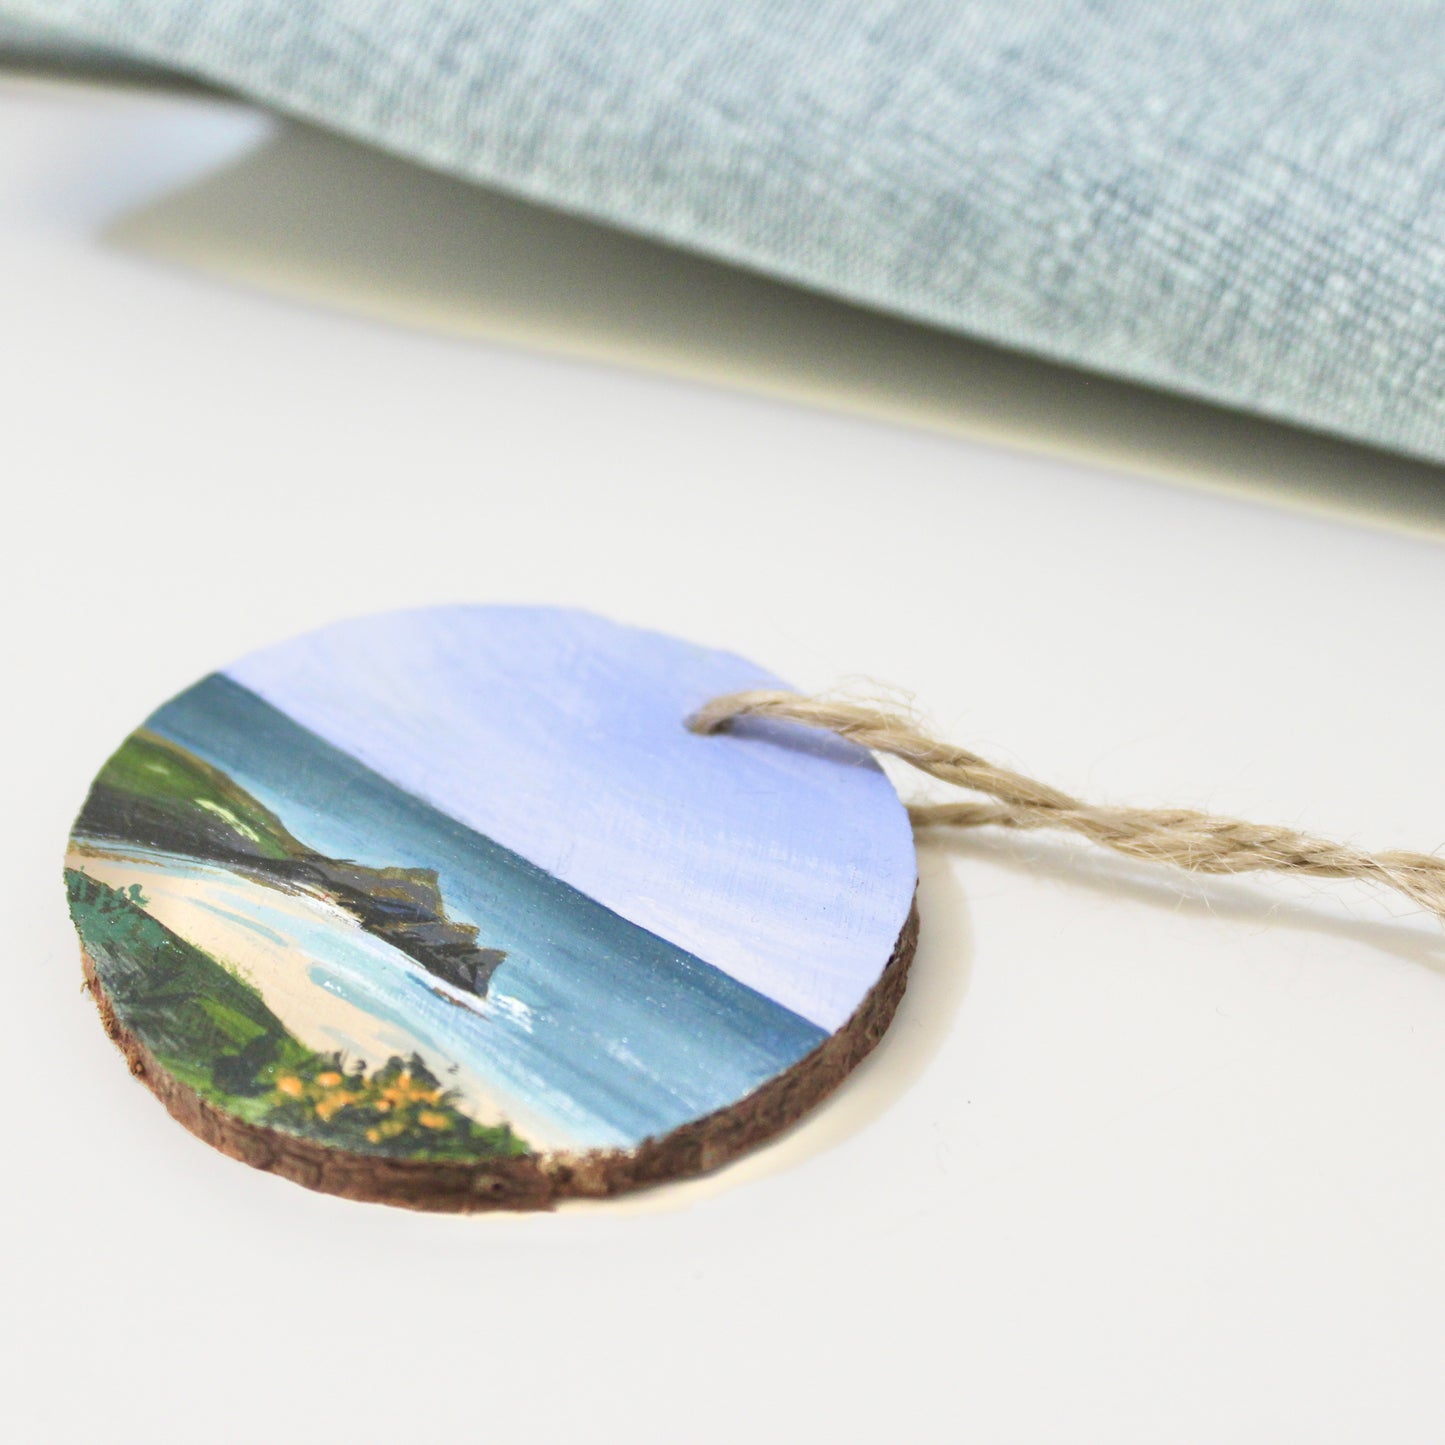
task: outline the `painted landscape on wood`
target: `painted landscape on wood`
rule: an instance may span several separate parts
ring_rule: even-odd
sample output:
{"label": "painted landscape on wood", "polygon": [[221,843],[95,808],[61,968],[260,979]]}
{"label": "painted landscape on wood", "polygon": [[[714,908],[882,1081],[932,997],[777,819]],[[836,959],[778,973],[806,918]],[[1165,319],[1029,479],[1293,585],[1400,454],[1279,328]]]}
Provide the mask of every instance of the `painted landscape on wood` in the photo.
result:
{"label": "painted landscape on wood", "polygon": [[740,659],[559,609],[445,608],[344,623],[247,659],[202,681],[155,712],[105,764],[75,825],[65,880],[82,945],[119,1020],[179,1082],[236,1119],[337,1148],[400,1159],[447,1160],[629,1149],[736,1102],[803,1059],[843,1023],[878,977],[909,909],[914,873],[905,817],[885,778],[864,754],[815,736],[697,738],[682,725],[689,711],[717,692],[772,682]]}

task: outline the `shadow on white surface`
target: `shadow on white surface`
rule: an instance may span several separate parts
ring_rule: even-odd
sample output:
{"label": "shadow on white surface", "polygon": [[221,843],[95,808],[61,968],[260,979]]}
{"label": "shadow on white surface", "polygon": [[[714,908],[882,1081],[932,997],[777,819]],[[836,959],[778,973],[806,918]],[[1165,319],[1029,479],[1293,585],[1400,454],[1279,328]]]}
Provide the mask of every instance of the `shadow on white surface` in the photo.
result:
{"label": "shadow on white surface", "polygon": [[[1078,889],[1204,921],[1234,921],[1271,929],[1286,929],[1361,944],[1386,956],[1445,975],[1445,938],[1434,918],[1418,909],[1389,916],[1393,910],[1410,910],[1408,902],[1389,890],[1317,879],[1284,881],[1279,875],[1260,874],[1256,883],[1229,877],[1206,877],[1132,861],[1067,838],[1011,835],[994,832],[937,833],[919,846],[942,857],[982,860],[1023,877]],[[1384,917],[1354,917],[1352,909],[1360,899],[1370,899]]]}
{"label": "shadow on white surface", "polygon": [[236,162],[122,218],[109,232],[116,245],[282,294],[397,323],[622,363],[1229,492],[1239,496],[1445,537],[1445,469],[1035,359],[889,317],[508,197],[294,123]]}
{"label": "shadow on white surface", "polygon": [[969,984],[972,951],[967,902],[949,861],[939,850],[920,849],[917,904],[921,919],[920,940],[905,993],[894,1019],[880,1043],[825,1102],[769,1144],[704,1177],[656,1187],[611,1201],[570,1201],[559,1206],[563,1212],[649,1213],[687,1207],[734,1187],[790,1170],[858,1136],[886,1113],[921,1079],[951,1034]]}
{"label": "shadow on white surface", "polygon": [[[1386,956],[1445,976],[1445,939],[1428,915],[1355,917],[1350,910],[1358,899],[1382,900],[1379,891],[1309,879],[1302,897],[1298,881],[1204,878],[1117,857],[1066,838],[941,831],[921,839],[919,908],[923,922],[919,949],[902,1005],[884,1040],[830,1100],[769,1145],[704,1178],[663,1186],[611,1202],[573,1201],[561,1207],[573,1212],[645,1213],[683,1208],[734,1187],[792,1169],[861,1134],[891,1109],[925,1073],[950,1036],[969,985],[973,950],[968,906],[954,866],[961,860],[982,860],[1043,886],[1053,884],[1199,920],[1201,924],[1232,922],[1361,944]],[[1383,908],[1397,907],[1399,900],[1385,892]]]}

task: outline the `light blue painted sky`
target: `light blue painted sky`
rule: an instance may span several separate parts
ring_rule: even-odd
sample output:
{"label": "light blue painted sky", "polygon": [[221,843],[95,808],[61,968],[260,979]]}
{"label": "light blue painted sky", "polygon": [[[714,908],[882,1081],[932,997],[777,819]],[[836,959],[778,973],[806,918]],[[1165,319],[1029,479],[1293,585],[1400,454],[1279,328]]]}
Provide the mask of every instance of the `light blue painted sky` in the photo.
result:
{"label": "light blue painted sky", "polygon": [[532,861],[610,908],[828,1029],[842,1024],[880,973],[907,915],[916,876],[911,830],[891,784],[865,753],[791,728],[787,744],[756,735],[698,738],[682,726],[687,714],[718,693],[777,681],[740,658],[567,609],[479,607],[428,608],[343,622],[248,657],[226,670],[229,676],[397,785]]}

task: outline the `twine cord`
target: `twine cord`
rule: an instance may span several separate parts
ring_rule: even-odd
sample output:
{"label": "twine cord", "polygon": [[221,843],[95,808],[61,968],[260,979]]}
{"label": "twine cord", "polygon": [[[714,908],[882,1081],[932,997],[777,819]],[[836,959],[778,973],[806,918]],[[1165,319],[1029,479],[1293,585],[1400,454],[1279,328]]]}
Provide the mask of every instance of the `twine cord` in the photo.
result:
{"label": "twine cord", "polygon": [[913,805],[908,812],[916,829],[994,827],[1023,830],[1056,829],[1077,833],[1094,843],[1133,858],[1204,874],[1237,874],[1262,871],[1369,882],[1395,889],[1445,922],[1445,859],[1413,851],[1369,852],[1286,828],[1261,825],[1180,808],[1152,809],[1092,805],[1020,773],[998,766],[963,748],[930,738],[905,717],[866,706],[779,691],[755,690],[715,698],[687,720],[689,729],[700,734],[717,733],[744,717],[778,719],[827,730],[875,752],[891,755],[932,777],[983,797],[976,799]]}

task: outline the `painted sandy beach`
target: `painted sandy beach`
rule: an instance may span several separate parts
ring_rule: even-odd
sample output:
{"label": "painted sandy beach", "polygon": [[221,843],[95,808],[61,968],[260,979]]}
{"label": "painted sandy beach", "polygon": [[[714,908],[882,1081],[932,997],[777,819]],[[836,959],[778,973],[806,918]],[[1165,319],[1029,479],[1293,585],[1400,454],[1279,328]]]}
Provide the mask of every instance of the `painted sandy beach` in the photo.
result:
{"label": "painted sandy beach", "polygon": [[149,915],[257,990],[290,1033],[317,1055],[337,1053],[359,1064],[418,1054],[457,1092],[457,1108],[484,1125],[508,1124],[533,1147],[550,1150],[572,1149],[573,1141],[519,1096],[500,1097],[494,1081],[460,1062],[467,1048],[458,1038],[454,1010],[465,1007],[489,1019],[512,1012],[521,1028],[529,1027],[527,1006],[497,990],[477,999],[431,976],[399,950],[366,934],[353,917],[324,897],[279,889],[224,869],[179,857],[135,851],[125,856],[76,847],[67,858],[67,866],[122,891],[139,886]]}

